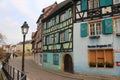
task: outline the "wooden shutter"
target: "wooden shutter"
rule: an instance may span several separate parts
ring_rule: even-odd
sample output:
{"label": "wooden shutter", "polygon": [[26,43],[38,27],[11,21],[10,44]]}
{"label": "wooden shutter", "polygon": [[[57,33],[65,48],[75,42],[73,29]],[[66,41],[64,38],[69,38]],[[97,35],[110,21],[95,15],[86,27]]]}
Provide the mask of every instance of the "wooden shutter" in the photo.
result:
{"label": "wooden shutter", "polygon": [[97,50],[97,59],[98,63],[104,63],[104,50]]}
{"label": "wooden shutter", "polygon": [[112,0],[100,0],[100,6],[107,6],[112,5]]}
{"label": "wooden shutter", "polygon": [[107,64],[108,63],[113,63],[113,50],[105,50],[105,55]]}
{"label": "wooden shutter", "polygon": [[113,33],[113,29],[112,18],[107,18],[103,20],[102,21],[102,32],[105,34],[109,34]]}
{"label": "wooden shutter", "polygon": [[88,24],[86,23],[81,23],[80,28],[81,37],[86,37],[88,34],[88,30],[87,27],[88,29]]}
{"label": "wooden shutter", "polygon": [[87,0],[82,0],[82,11],[87,10]]}
{"label": "wooden shutter", "polygon": [[96,63],[96,50],[89,50],[89,62],[92,63]]}

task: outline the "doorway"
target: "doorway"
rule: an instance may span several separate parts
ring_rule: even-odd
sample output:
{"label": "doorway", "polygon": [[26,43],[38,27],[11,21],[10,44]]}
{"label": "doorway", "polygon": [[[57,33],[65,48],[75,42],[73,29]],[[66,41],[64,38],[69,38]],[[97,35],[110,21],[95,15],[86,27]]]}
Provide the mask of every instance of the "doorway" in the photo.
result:
{"label": "doorway", "polygon": [[64,57],[64,71],[67,72],[73,73],[73,64],[72,57],[68,54],[67,53]]}

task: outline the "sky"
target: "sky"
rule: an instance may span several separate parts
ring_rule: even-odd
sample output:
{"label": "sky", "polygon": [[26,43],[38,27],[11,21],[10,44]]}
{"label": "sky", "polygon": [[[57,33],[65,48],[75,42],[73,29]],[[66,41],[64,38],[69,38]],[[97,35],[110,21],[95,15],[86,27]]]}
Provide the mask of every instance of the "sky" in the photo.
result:
{"label": "sky", "polygon": [[22,41],[23,40],[23,36],[21,30],[21,26],[23,25],[24,21],[28,21],[27,22],[29,26],[29,30],[27,35],[26,36],[26,40],[30,40],[31,38],[32,31],[33,32],[35,32],[37,27],[36,21],[37,21],[40,15],[41,13],[42,15],[42,9],[56,2],[59,3],[65,0],[0,0],[0,33],[4,35],[5,37],[5,42],[8,44],[16,44]]}

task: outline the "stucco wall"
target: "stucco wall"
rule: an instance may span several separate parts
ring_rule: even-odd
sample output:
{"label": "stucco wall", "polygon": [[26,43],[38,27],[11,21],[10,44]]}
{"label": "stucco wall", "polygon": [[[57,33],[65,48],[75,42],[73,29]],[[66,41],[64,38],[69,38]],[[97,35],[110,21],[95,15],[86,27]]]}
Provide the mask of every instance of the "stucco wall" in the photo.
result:
{"label": "stucco wall", "polygon": [[116,61],[120,61],[120,53],[115,53],[114,51],[114,59],[115,65],[114,63],[114,68],[110,69],[104,68],[90,68],[88,64],[88,45],[103,45],[112,44],[112,45],[111,49],[112,48],[115,50],[120,50],[120,36],[118,37],[117,38],[115,34],[104,35],[100,35],[100,38],[98,39],[91,39],[87,36],[88,37],[81,37],[80,34],[80,23],[75,23],[73,27],[74,27],[73,32],[74,32],[73,35],[73,49],[74,57],[73,55],[74,61],[74,71],[77,72],[93,73],[100,74],[116,75],[120,75],[120,67],[116,66]]}

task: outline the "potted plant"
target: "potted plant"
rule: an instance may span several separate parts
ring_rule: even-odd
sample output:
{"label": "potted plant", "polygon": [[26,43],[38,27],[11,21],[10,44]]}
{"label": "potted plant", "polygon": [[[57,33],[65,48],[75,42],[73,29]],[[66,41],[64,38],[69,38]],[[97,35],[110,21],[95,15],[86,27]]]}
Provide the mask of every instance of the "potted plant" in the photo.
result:
{"label": "potted plant", "polygon": [[114,63],[106,62],[106,67],[112,68],[114,65]]}
{"label": "potted plant", "polygon": [[97,64],[99,68],[100,67],[104,67],[104,63],[97,62],[99,63]]}

